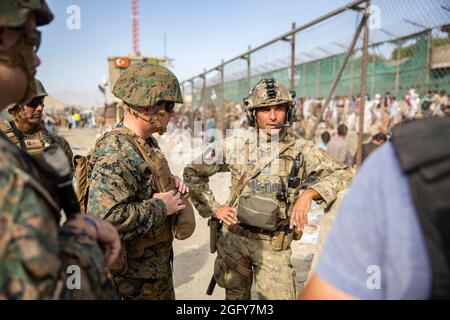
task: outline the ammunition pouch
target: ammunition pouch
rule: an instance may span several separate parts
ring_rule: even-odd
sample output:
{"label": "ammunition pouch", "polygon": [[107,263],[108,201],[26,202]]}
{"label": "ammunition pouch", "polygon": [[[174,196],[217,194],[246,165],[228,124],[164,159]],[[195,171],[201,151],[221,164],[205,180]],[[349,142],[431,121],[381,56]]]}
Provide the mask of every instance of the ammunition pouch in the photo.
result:
{"label": "ammunition pouch", "polygon": [[125,241],[121,240],[121,249],[117,258],[114,262],[110,267],[110,271],[113,276],[118,276],[124,274],[128,271],[127,254],[125,247]]}
{"label": "ammunition pouch", "polygon": [[152,229],[144,235],[135,239],[126,241],[126,248],[128,256],[132,259],[136,259],[142,257],[146,248],[150,247],[167,240],[172,239],[172,236],[169,219],[166,219],[165,223],[161,227]]}
{"label": "ammunition pouch", "polygon": [[153,246],[159,243],[167,240],[172,239],[172,235],[171,230],[169,219],[166,219],[165,223],[160,227],[152,229],[146,234],[142,236],[135,239],[126,241],[122,240],[122,245],[121,250],[117,259],[110,268],[113,275],[117,276],[125,274],[128,270],[128,266],[127,259],[137,259],[143,256],[146,248]]}
{"label": "ammunition pouch", "polygon": [[273,193],[269,193],[251,190],[252,192],[244,193],[240,196],[237,209],[237,218],[239,222],[249,226],[260,228],[264,230],[271,231],[277,230],[280,213],[279,203],[276,199]]}
{"label": "ammunition pouch", "polygon": [[[137,151],[141,154],[152,173],[157,191],[162,193],[177,189],[176,188],[175,181],[171,173],[167,160],[159,149],[160,148],[150,148],[143,139],[137,136],[126,128],[121,128],[126,135],[130,137],[129,141],[132,142]],[[181,198],[186,207],[168,220],[171,230],[170,230],[174,237],[179,240],[184,240],[190,237],[193,233],[195,229],[195,217],[192,203],[188,195]]]}
{"label": "ammunition pouch", "polygon": [[275,233],[271,240],[272,249],[275,251],[281,251],[289,249],[291,244],[293,240],[300,240],[302,233],[295,230],[290,230],[290,229],[286,231],[279,231]]}

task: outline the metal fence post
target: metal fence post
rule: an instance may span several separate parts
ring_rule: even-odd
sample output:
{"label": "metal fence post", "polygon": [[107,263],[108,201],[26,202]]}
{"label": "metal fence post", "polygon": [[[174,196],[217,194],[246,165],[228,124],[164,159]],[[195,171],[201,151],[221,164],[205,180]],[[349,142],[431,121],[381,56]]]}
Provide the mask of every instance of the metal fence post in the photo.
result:
{"label": "metal fence post", "polygon": [[[364,41],[362,54],[361,71],[361,76],[360,91],[361,93],[360,98],[360,102],[359,127],[358,140],[357,163],[357,168],[360,168],[362,161],[362,147],[363,141],[364,123],[365,103],[367,74],[368,56],[369,30],[368,20],[367,19],[364,29]],[[371,0],[368,0],[366,3],[365,15],[369,15],[369,11]]]}

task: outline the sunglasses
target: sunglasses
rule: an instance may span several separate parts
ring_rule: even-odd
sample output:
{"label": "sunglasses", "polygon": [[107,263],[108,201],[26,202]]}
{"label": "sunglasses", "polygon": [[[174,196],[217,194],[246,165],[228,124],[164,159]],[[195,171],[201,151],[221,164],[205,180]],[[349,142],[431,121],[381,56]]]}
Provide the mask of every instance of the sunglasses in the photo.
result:
{"label": "sunglasses", "polygon": [[173,111],[175,106],[175,102],[163,101],[162,101],[158,104],[161,106],[163,106],[166,112],[169,113]]}
{"label": "sunglasses", "polygon": [[37,98],[32,100],[26,105],[32,108],[38,108],[36,107],[40,106],[44,107],[44,99],[40,98]]}

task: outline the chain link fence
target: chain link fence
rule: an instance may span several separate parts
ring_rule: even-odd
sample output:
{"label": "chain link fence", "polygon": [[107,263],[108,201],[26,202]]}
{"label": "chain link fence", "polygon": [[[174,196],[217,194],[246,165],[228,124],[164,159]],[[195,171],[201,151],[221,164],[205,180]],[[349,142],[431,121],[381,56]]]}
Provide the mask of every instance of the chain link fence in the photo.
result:
{"label": "chain link fence", "polygon": [[[229,128],[233,121],[239,121],[242,99],[247,96],[250,88],[262,78],[273,77],[289,88],[296,90],[298,98],[307,99],[324,99],[329,95],[339,70],[364,14],[363,9],[369,1],[354,1],[297,29],[294,24],[292,31],[273,39],[254,49],[249,48],[246,52],[192,78],[182,82],[183,90],[189,102],[186,107],[200,111],[198,115],[201,119],[207,109],[217,117],[219,129]],[[367,71],[365,79],[366,100],[388,96],[402,102],[406,97],[415,96],[422,99],[428,95],[444,99],[450,91],[450,5],[448,0],[434,0],[430,1],[414,0],[374,0],[370,2],[369,34],[367,56]],[[333,98],[342,97],[353,99],[361,95],[361,75],[363,48],[363,31],[357,41],[333,93]]]}

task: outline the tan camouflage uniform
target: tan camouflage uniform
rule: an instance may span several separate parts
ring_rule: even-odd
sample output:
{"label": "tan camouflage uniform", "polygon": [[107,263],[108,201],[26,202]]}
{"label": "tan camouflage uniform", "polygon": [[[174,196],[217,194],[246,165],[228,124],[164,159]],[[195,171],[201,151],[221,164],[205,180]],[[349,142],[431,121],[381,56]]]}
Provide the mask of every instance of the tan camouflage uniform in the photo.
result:
{"label": "tan camouflage uniform", "polygon": [[43,150],[47,147],[55,144],[62,148],[62,149],[71,163],[72,162],[73,154],[69,144],[65,138],[48,132],[44,126],[37,127],[34,132],[26,133],[17,128],[13,129],[14,123],[0,123],[0,130],[15,144],[21,149],[38,158],[42,158]]}
{"label": "tan camouflage uniform", "polygon": [[[106,263],[103,253],[95,239],[91,238],[85,230],[68,225],[59,228],[60,212],[59,206],[55,201],[56,196],[49,191],[53,188],[46,184],[46,178],[41,175],[33,164],[26,160],[22,152],[12,144],[0,132],[0,299],[94,299],[111,298],[103,290],[107,285],[106,270]],[[69,265],[75,265],[80,267],[81,275],[81,290],[69,290],[66,284],[66,278],[71,275],[66,272]],[[57,284],[62,285],[58,291]]]}
{"label": "tan camouflage uniform", "polygon": [[[303,182],[314,174],[315,182],[311,188],[319,193],[325,206],[329,206],[336,198],[337,193],[346,188],[352,175],[346,166],[336,163],[327,153],[315,146],[310,142],[286,132],[283,128],[279,135],[280,145],[269,143],[258,146],[257,139],[265,132],[255,130],[247,135],[238,134],[225,140],[224,144],[216,149],[214,157],[204,158],[202,164],[191,164],[184,169],[184,181],[189,186],[193,202],[202,217],[209,217],[218,210],[220,206],[209,187],[209,177],[219,172],[230,172],[232,181],[231,191],[236,187],[244,171],[249,171],[255,161],[265,158],[257,155],[262,152],[277,154],[285,146],[294,143],[284,154],[295,158],[300,151],[305,159],[297,175]],[[225,262],[224,258],[219,254],[216,260],[214,274],[217,283],[226,289],[226,299],[251,299],[251,288],[254,276],[256,284],[256,291],[261,299],[296,299],[295,272],[290,262],[291,253],[290,244],[295,235],[289,229],[289,219],[292,206],[277,200],[280,210],[278,217],[281,226],[275,231],[265,231],[240,224],[239,227],[226,228],[224,224],[222,234],[218,241],[222,246],[226,255],[237,263],[252,269],[252,275],[247,277],[237,271]],[[256,177],[254,183],[264,186],[268,183],[277,187],[281,177],[287,183],[293,161],[285,158],[275,160]],[[252,194],[252,187],[250,183],[244,187],[241,195]],[[300,187],[296,190],[289,190],[289,196],[299,192]],[[297,193],[293,199],[292,204],[298,197]]]}

